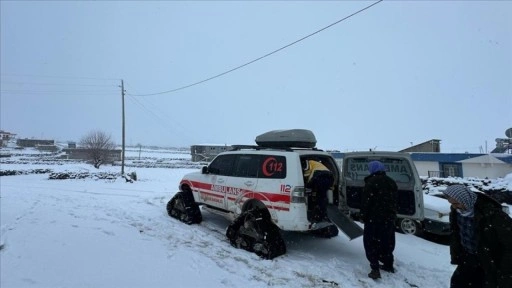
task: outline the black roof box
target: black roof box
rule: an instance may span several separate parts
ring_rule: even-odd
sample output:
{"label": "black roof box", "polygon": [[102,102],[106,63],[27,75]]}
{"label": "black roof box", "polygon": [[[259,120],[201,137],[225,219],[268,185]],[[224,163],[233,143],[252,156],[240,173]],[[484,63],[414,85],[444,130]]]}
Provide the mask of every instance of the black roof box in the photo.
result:
{"label": "black roof box", "polygon": [[316,138],[312,131],[304,129],[290,129],[286,130],[275,130],[267,132],[257,136],[255,140],[256,144],[263,147],[273,147],[280,148],[284,147],[309,148],[314,148],[316,145]]}

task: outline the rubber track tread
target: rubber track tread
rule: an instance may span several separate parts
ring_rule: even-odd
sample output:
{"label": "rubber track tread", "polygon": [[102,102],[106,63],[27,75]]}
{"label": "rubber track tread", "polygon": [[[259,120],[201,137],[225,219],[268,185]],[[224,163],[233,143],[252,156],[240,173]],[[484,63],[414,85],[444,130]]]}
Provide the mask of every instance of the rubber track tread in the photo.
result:
{"label": "rubber track tread", "polygon": [[[245,212],[244,212],[238,217],[228,227],[226,234],[232,246],[253,252],[264,259],[272,259],[286,253],[286,246],[284,241],[281,236],[279,228],[272,222],[266,209],[254,208]],[[256,219],[253,224],[256,226],[256,230],[258,234],[256,238],[240,233],[247,219]],[[260,249],[255,248],[260,246]]]}
{"label": "rubber track tread", "polygon": [[[171,199],[167,204],[166,210],[167,208],[168,215],[181,221],[187,224],[197,224],[202,222],[202,215],[199,206],[195,202],[193,196],[191,192],[177,192]],[[181,201],[185,207],[185,211],[181,211],[175,208],[176,202]]]}

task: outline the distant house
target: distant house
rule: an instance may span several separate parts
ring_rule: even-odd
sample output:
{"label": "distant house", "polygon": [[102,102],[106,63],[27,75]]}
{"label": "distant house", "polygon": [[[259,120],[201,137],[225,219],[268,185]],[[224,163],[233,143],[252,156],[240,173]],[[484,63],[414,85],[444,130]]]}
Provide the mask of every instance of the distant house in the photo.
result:
{"label": "distant house", "polygon": [[[62,151],[66,154],[62,157],[66,159],[85,160],[89,160],[89,157],[90,149],[84,148],[66,148],[62,150]],[[122,150],[120,149],[115,149],[111,150],[108,150],[109,154],[108,160],[106,160],[107,163],[111,163],[115,161],[121,161],[122,154]]]}
{"label": "distant house", "polygon": [[231,146],[227,145],[204,144],[202,145],[192,145],[190,149],[191,151],[191,161],[194,162],[210,162],[216,156],[220,153],[231,149]]}
{"label": "distant house", "polygon": [[461,153],[411,153],[411,156],[420,175],[434,177],[446,177],[450,176],[459,177],[494,178],[503,177],[512,172],[512,155],[508,154],[483,154]]}
{"label": "distant house", "polygon": [[18,146],[27,148],[28,147],[35,147],[38,145],[55,145],[55,141],[53,140],[34,139],[30,139],[24,138],[26,139],[17,139],[16,144]]}
{"label": "distant house", "polygon": [[37,145],[34,147],[40,151],[51,152],[55,152],[59,150],[59,149],[60,148],[55,145]]}
{"label": "distant house", "polygon": [[1,130],[0,131],[0,147],[4,147],[8,145],[6,144],[17,135],[15,134]]}
{"label": "distant house", "polygon": [[9,140],[14,138],[17,135],[6,131],[0,130],[0,140],[6,141],[10,141]]}
{"label": "distant house", "polygon": [[[409,154],[414,162],[420,176],[437,177],[461,177],[490,178],[496,178],[503,177],[512,172],[512,154],[482,154],[460,153],[448,153],[414,152]],[[344,154],[341,152],[332,152],[333,157],[341,164]]]}

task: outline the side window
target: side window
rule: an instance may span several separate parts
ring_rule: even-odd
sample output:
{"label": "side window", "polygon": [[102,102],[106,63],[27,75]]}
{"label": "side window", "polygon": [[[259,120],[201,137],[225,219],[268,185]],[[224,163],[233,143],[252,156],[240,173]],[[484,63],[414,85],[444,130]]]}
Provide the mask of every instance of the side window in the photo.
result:
{"label": "side window", "polygon": [[286,157],[282,156],[268,155],[260,155],[260,162],[258,172],[259,178],[263,178],[282,179],[286,178],[286,173],[287,169],[286,164]]}
{"label": "side window", "polygon": [[231,176],[233,171],[234,161],[236,157],[236,155],[222,155],[217,157],[216,157],[209,166],[208,169],[211,174],[226,176]]}
{"label": "side window", "polygon": [[239,155],[235,167],[234,172],[234,176],[240,177],[244,177],[253,178],[258,177],[258,172],[260,165],[260,159],[261,159],[260,155],[252,155],[248,154],[246,155]]}

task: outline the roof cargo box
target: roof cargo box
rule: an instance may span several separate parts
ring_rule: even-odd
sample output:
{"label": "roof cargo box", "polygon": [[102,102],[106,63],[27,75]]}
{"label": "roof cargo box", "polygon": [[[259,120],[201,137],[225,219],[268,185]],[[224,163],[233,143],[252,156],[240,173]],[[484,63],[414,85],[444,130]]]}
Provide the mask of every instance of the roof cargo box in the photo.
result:
{"label": "roof cargo box", "polygon": [[316,140],[315,136],[312,131],[304,129],[289,129],[287,130],[275,130],[264,133],[256,137],[255,141],[257,145],[264,147],[285,147],[308,148],[314,148],[316,145]]}

